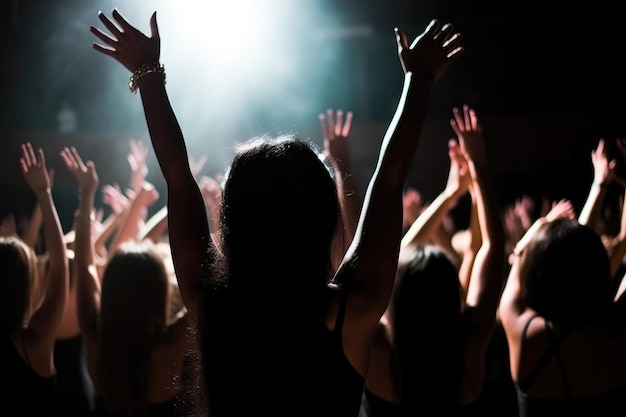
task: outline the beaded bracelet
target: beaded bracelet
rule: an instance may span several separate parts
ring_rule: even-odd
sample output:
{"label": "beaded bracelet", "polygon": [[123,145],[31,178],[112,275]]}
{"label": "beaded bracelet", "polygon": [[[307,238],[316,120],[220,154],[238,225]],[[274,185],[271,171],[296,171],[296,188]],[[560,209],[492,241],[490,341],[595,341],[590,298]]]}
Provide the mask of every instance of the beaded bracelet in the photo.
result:
{"label": "beaded bracelet", "polygon": [[84,219],[88,219],[92,224],[95,220],[95,213],[93,210],[88,213],[77,209],[74,213],[74,218],[75,220]]}
{"label": "beaded bracelet", "polygon": [[155,73],[159,73],[163,78],[163,82],[165,83],[166,76],[164,66],[158,62],[151,62],[142,65],[134,71],[128,83],[129,88],[132,93],[136,93],[138,88],[137,83],[140,78],[148,74]]}

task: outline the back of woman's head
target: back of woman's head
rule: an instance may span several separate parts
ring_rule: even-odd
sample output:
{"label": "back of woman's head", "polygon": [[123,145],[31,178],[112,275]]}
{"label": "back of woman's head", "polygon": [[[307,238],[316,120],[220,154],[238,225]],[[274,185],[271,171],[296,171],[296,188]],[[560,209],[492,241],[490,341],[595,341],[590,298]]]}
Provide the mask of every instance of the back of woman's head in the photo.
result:
{"label": "back of woman's head", "polygon": [[2,236],[0,240],[0,303],[2,310],[0,314],[0,326],[4,334],[26,327],[30,318],[35,300],[35,290],[37,271],[37,258],[33,250],[29,247],[17,236]]}
{"label": "back of woman's head", "polygon": [[153,244],[149,241],[124,243],[111,255],[103,274],[99,332],[99,385],[105,393],[103,397],[108,405],[116,409],[127,410],[137,409],[147,404],[147,398],[151,352],[157,336],[163,334],[167,325],[171,287],[163,259]]}
{"label": "back of woman's head", "polygon": [[542,226],[523,251],[519,270],[522,292],[526,305],[547,319],[569,324],[595,323],[603,319],[611,304],[611,286],[609,257],[600,237],[589,227],[581,224],[575,219],[564,218],[552,221]]}
{"label": "back of woman's head", "polygon": [[281,278],[307,275],[316,276],[318,280],[300,279],[288,283],[293,290],[324,286],[330,277],[330,258],[331,246],[339,221],[339,204],[334,181],[325,165],[309,143],[292,136],[282,136],[274,138],[265,136],[251,139],[238,146],[231,166],[226,175],[223,191],[221,225],[222,246],[232,284],[237,285],[245,279],[244,287],[269,284],[264,274],[271,274],[278,286],[284,286]]}
{"label": "back of woman's head", "polygon": [[101,322],[104,331],[109,325],[115,334],[126,333],[133,335],[140,333],[157,333],[163,331],[166,327],[168,312],[168,305],[171,288],[163,257],[149,240],[141,242],[129,242],[122,244],[116,252],[112,254],[105,267],[102,279]]}
{"label": "back of woman's head", "polygon": [[431,401],[437,404],[456,404],[459,392],[462,362],[462,348],[461,319],[462,293],[456,267],[444,250],[434,245],[426,245],[411,249],[402,249],[397,276],[389,306],[394,344],[398,358],[404,405],[409,408],[414,399],[416,405]]}

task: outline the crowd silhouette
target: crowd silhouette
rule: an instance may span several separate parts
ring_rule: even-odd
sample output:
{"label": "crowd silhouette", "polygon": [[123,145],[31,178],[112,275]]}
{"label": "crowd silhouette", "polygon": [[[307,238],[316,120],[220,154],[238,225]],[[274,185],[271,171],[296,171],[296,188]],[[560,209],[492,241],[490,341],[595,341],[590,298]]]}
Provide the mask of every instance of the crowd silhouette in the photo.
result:
{"label": "crowd silhouette", "polygon": [[[210,137],[202,157],[194,160],[168,95],[156,12],[149,18],[149,33],[142,33],[115,8],[110,14],[98,13],[99,24],[90,27],[93,51],[114,60],[130,72],[129,88],[141,100],[150,143],[130,138],[127,158],[132,176],[102,185],[96,169],[109,161],[82,159],[79,143],[68,143],[61,149],[39,149],[25,142],[15,160],[36,200],[26,217],[11,212],[0,221],[0,267],[3,271],[2,294],[3,361],[11,383],[3,390],[5,402],[16,403],[20,415],[45,416],[125,417],[242,416],[265,412],[278,416],[388,417],[421,415],[531,417],[578,413],[597,416],[624,415],[620,405],[626,393],[626,211],[620,167],[626,166],[626,139],[616,138],[617,159],[609,156],[607,139],[600,139],[591,154],[592,182],[580,185],[587,195],[579,209],[567,196],[556,200],[521,194],[512,203],[499,200],[488,158],[489,130],[469,103],[451,103],[451,139],[446,137],[449,165],[444,189],[429,202],[408,182],[435,85],[452,64],[466,54],[463,36],[452,23],[434,19],[411,40],[401,28],[394,28],[401,83],[386,86],[398,93],[397,106],[381,139],[375,166],[364,189],[360,189],[351,155],[358,114],[342,109],[322,109],[318,116],[322,146],[294,134],[256,136],[235,144],[233,159],[223,172],[209,175],[202,169],[211,156]],[[47,166],[45,155],[55,151],[75,182],[77,198],[71,230],[64,234],[53,192],[55,170]],[[153,151],[166,186],[160,190],[147,180],[147,156]],[[467,198],[467,228],[457,227],[452,213]],[[619,205],[607,201],[608,189],[618,190]],[[154,207],[163,194],[167,204]]]}

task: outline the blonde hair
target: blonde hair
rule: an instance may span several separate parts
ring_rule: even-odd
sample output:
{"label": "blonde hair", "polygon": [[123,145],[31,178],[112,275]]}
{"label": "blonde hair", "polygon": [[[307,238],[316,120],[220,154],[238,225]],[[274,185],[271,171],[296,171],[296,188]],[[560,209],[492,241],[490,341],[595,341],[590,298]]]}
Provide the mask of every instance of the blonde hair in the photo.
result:
{"label": "blonde hair", "polygon": [[99,331],[99,353],[98,378],[105,402],[115,409],[131,411],[141,409],[149,403],[148,395],[150,360],[152,348],[157,337],[166,331],[170,307],[172,288],[163,257],[151,241],[123,243],[110,257],[103,273]]}
{"label": "blonde hair", "polygon": [[17,236],[0,236],[0,288],[1,306],[0,321],[5,333],[10,332],[28,327],[31,318],[38,298],[35,293],[39,268],[36,255],[33,249]]}

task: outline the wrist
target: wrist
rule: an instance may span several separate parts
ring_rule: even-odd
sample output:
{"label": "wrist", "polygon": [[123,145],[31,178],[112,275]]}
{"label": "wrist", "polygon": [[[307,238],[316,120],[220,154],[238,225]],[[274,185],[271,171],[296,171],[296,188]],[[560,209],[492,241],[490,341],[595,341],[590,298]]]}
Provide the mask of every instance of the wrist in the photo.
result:
{"label": "wrist", "polygon": [[467,192],[467,190],[460,188],[456,187],[452,188],[446,187],[442,193],[442,194],[449,202],[454,203],[456,204],[460,198],[464,196]]}
{"label": "wrist", "polygon": [[153,61],[142,65],[133,72],[129,80],[128,85],[131,93],[136,93],[139,87],[138,82],[143,78],[151,74],[158,74],[162,79],[163,83],[167,82],[166,81],[166,76],[164,66],[157,61]]}
{"label": "wrist", "polygon": [[47,197],[47,196],[51,195],[51,188],[49,187],[43,187],[33,190],[35,194],[34,195]]}
{"label": "wrist", "polygon": [[75,221],[82,220],[87,220],[91,223],[95,221],[95,212],[96,211],[92,210],[77,209],[74,213],[74,217]]}

